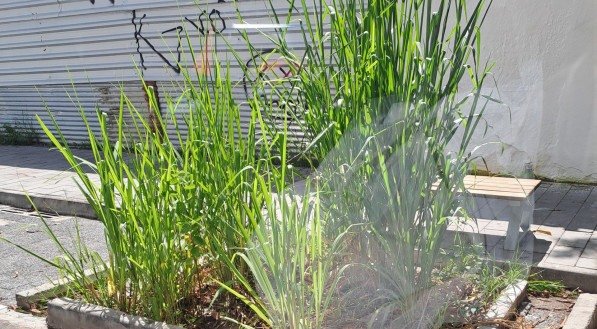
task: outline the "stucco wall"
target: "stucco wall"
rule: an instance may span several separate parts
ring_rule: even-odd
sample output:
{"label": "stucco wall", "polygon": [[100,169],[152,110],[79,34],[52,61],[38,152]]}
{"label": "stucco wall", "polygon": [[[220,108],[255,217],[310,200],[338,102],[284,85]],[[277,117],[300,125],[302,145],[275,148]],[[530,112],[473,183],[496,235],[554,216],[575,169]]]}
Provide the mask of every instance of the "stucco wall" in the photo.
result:
{"label": "stucco wall", "polygon": [[597,175],[597,0],[541,0],[531,1],[509,0],[496,0],[493,5],[483,30],[484,54],[496,62],[493,71],[498,87],[487,89],[509,106],[490,105],[485,117],[491,127],[484,138],[476,138],[474,145],[498,141],[502,144],[490,144],[480,150],[492,172],[520,174],[526,162],[532,162],[535,175],[553,179],[597,183]]}

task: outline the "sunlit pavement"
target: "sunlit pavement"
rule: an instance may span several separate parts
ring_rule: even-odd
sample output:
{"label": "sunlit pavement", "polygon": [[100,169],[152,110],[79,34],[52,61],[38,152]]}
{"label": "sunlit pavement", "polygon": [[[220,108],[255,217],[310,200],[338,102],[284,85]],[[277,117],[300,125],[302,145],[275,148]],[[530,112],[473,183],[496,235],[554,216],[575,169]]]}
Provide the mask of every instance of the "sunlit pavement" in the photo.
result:
{"label": "sunlit pavement", "polygon": [[[67,171],[70,167],[63,159],[61,154],[56,149],[50,150],[46,147],[16,146],[0,146],[0,191],[8,193],[21,193],[25,192],[31,196],[41,196],[58,199],[78,201],[85,201],[83,194],[80,191],[74,179],[76,175],[71,171]],[[75,150],[76,155],[87,159],[91,159],[91,152],[86,150]]]}
{"label": "sunlit pavement", "polygon": [[44,317],[36,317],[29,314],[20,313],[9,309],[9,308],[3,305],[0,305],[0,328],[5,329],[36,329],[47,328],[46,323]]}
{"label": "sunlit pavement", "polygon": [[[0,241],[0,305],[12,306],[16,304],[15,293],[36,287],[59,277],[57,270],[50,265],[10,244]],[[0,237],[23,247],[51,261],[57,256],[62,254],[55,242],[51,239],[38,213],[2,205],[0,205]],[[106,252],[102,223],[95,220],[83,219],[45,214],[41,214],[48,226],[70,252],[76,251],[77,225],[80,233],[81,241],[92,250],[96,250],[105,260]]]}

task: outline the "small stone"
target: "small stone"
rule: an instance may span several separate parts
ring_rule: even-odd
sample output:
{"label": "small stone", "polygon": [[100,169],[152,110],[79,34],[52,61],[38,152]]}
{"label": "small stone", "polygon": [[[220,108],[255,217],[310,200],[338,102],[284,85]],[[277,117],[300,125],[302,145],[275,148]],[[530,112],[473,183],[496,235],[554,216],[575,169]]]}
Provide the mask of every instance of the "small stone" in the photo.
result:
{"label": "small stone", "polygon": [[31,225],[27,227],[26,232],[29,233],[35,233],[40,232],[40,230],[37,224],[33,224],[35,225]]}

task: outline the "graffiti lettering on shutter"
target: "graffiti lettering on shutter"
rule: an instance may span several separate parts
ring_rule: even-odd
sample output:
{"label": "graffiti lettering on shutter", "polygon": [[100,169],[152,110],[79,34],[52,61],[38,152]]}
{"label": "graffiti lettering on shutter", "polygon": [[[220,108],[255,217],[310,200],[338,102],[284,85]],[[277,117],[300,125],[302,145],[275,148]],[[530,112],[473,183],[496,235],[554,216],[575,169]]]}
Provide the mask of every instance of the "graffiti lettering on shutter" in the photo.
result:
{"label": "graffiti lettering on shutter", "polygon": [[[162,36],[172,35],[176,35],[177,44],[173,47],[168,48],[168,52],[175,55],[176,59],[170,59],[166,56],[166,52],[159,49],[155,42],[144,36],[144,24],[143,20],[147,18],[147,14],[139,15],[135,9],[132,13],[132,23],[135,30],[134,35],[141,66],[143,70],[147,70],[146,59],[147,54],[143,52],[142,47],[144,45],[148,46],[153,54],[157,55],[165,64],[178,74],[181,72],[180,62],[182,53],[182,48],[181,35],[186,35],[182,32],[187,32],[183,26],[179,25],[160,32]],[[227,27],[225,19],[221,15],[221,11],[212,8],[211,12],[202,11],[197,17],[197,19],[192,19],[187,16],[183,18],[197,31],[202,35],[206,37],[206,41],[203,47],[202,63],[197,65],[201,65],[205,68],[209,64],[208,52],[210,35],[216,35],[225,31]]]}

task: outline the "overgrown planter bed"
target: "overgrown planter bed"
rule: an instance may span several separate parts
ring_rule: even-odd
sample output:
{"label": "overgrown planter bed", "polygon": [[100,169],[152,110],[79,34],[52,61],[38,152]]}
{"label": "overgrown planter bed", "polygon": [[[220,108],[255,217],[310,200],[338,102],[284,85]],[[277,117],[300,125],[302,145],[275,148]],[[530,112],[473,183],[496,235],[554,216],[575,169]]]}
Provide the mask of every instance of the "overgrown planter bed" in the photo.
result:
{"label": "overgrown planter bed", "polygon": [[[73,329],[77,328],[96,329],[111,328],[160,329],[182,329],[183,327],[156,321],[146,318],[132,315],[112,309],[75,300],[68,298],[60,297],[51,300],[47,305],[47,324],[50,329]],[[525,313],[528,318],[529,300],[527,296],[528,281],[522,280],[506,287],[495,301],[488,308],[486,312],[473,323],[449,324],[442,328],[468,328],[472,325],[484,329],[513,328],[522,328],[526,325],[531,324],[532,319],[525,319]],[[579,302],[574,303],[577,297],[568,293],[565,298],[572,303],[564,316],[553,318],[556,320],[560,319],[558,323],[546,323],[540,328],[550,328],[591,329],[597,322],[597,295],[581,294]],[[43,285],[35,289],[39,293],[37,298],[33,297],[28,302],[35,304],[43,297],[57,294],[56,286]],[[215,328],[237,328],[236,324],[228,323],[228,325],[211,326]],[[524,321],[516,321],[522,316]],[[534,297],[542,294],[532,293]],[[65,288],[62,284],[60,292]]]}
{"label": "overgrown planter bed", "polygon": [[[63,279],[59,285],[49,283],[17,294],[17,300],[21,300],[20,307],[26,309],[32,306],[37,307],[44,299],[53,298],[47,304],[47,323],[49,328],[58,329],[64,329],[87,328],[91,329],[110,328],[166,329],[170,328],[175,329],[184,327],[152,320],[148,318],[129,314],[113,309],[87,303],[67,297],[63,297],[68,288],[69,282]],[[516,309],[526,295],[527,281],[521,280],[504,288],[495,301],[480,315],[475,317],[474,323],[486,326],[482,328],[498,328],[498,324],[512,319]],[[211,319],[210,328],[238,328],[239,325],[228,321]],[[447,325],[443,328],[466,328],[470,323],[454,324]],[[440,288],[437,292],[444,291]],[[22,296],[28,296],[27,300]]]}
{"label": "overgrown planter bed", "polygon": [[[45,133],[75,171],[87,200],[104,225],[109,260],[78,245],[75,253],[56,240],[65,255],[58,261],[44,260],[75,279],[72,295],[87,301],[171,323],[191,323],[216,299],[235,322],[253,324],[265,323],[274,328],[323,328],[344,320],[356,327],[405,327],[420,315],[431,325],[443,322],[441,312],[446,303],[462,298],[457,294],[439,297],[431,311],[425,307],[427,297],[447,292],[454,280],[469,281],[471,270],[465,267],[469,244],[461,246],[461,254],[452,256],[452,269],[436,281],[441,238],[447,227],[446,219],[460,215],[463,208],[456,191],[463,190],[463,179],[473,160],[469,145],[488,102],[496,101],[481,92],[492,65],[481,57],[481,26],[490,6],[484,0],[469,8],[464,1],[377,1],[364,0],[327,6],[320,2],[299,1],[296,10],[281,10],[271,2],[272,22],[285,22],[269,38],[284,53],[279,59],[262,53],[263,64],[254,73],[243,56],[261,47],[261,33],[243,33],[241,42],[217,42],[226,49],[226,58],[208,59],[207,38],[201,47],[205,69],[198,69],[198,61],[179,63],[181,96],[164,95],[168,105],[161,109],[157,90],[144,82],[149,110],[137,107],[123,92],[116,117],[98,111],[95,118],[85,119],[94,160],[85,163],[72,152],[58,122],[38,119]],[[53,326],[89,327],[98,321],[113,321],[115,327],[155,325],[152,321],[103,308],[62,299],[51,302],[49,320]],[[274,201],[271,192],[286,193],[292,160],[288,152],[294,132],[290,119],[300,124],[309,140],[304,154],[320,164],[318,172],[308,183],[304,193],[315,192],[314,196],[295,203],[292,192]],[[289,44],[283,31],[299,19],[312,26],[302,29],[301,53],[294,53],[296,42]],[[110,270],[92,282],[85,277],[84,269],[102,267]],[[267,119],[283,108],[285,119],[272,127]],[[236,302],[251,310],[249,319],[235,312]],[[98,185],[82,166],[91,167],[101,179]],[[457,152],[448,151],[447,144],[461,138]],[[245,95],[239,99],[236,91],[242,75]],[[471,79],[468,93],[459,88],[464,77]],[[190,36],[178,44],[194,52]],[[492,286],[487,302],[504,284]],[[344,276],[350,266],[358,277]],[[484,272],[482,277],[492,279],[493,272]],[[283,76],[268,74],[281,69]],[[476,262],[475,272],[485,268]],[[219,39],[229,35],[216,33]]]}
{"label": "overgrown planter bed", "polygon": [[[223,319],[224,314],[229,316],[231,312],[226,313],[222,306],[216,303],[211,310],[202,309],[209,312],[186,317],[189,323],[185,325],[175,325],[153,320],[149,318],[130,314],[111,308],[85,302],[77,298],[69,297],[70,286],[74,284],[72,280],[58,280],[16,294],[17,307],[38,316],[46,315],[49,328],[62,329],[73,328],[142,328],[147,329],[166,328],[217,328],[226,329],[239,327],[238,323]],[[237,311],[234,315],[249,311],[244,309],[242,304],[237,303],[229,306]],[[215,293],[218,287],[212,286],[205,289]],[[204,306],[208,306],[210,301],[204,301]],[[193,309],[187,310],[181,309],[182,312],[189,312]],[[261,324],[257,323],[255,327],[260,328]]]}

